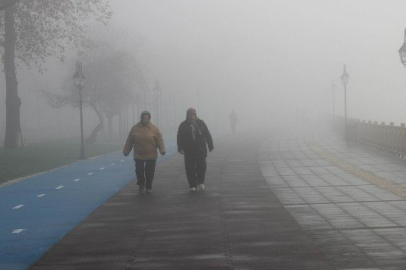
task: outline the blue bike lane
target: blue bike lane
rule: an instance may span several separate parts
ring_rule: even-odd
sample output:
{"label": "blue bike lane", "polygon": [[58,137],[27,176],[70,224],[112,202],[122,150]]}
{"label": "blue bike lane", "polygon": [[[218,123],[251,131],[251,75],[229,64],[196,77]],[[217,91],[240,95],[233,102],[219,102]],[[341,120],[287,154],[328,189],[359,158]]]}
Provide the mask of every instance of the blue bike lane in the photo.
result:
{"label": "blue bike lane", "polygon": [[[129,183],[135,179],[133,157],[124,157],[121,152],[117,152],[75,163],[64,167],[31,177],[19,182],[0,188],[0,270],[25,270],[36,261],[48,250],[96,209]],[[167,143],[167,156],[158,158],[158,163],[176,153],[174,141]]]}

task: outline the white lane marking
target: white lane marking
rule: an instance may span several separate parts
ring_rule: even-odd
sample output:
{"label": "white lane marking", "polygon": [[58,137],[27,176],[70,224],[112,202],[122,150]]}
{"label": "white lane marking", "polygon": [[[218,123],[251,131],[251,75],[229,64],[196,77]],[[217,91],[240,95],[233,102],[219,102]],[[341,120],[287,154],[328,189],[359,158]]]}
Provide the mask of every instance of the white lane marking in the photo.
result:
{"label": "white lane marking", "polygon": [[98,170],[104,170],[105,168],[106,167],[102,167]]}
{"label": "white lane marking", "polygon": [[59,186],[54,189],[61,189],[65,186]]}
{"label": "white lane marking", "polygon": [[94,173],[89,173],[86,175],[92,175]]}
{"label": "white lane marking", "polygon": [[80,179],[74,179],[76,180],[72,180],[75,182],[80,181]]}
{"label": "white lane marking", "polygon": [[119,162],[124,162],[126,160],[122,160]]}
{"label": "white lane marking", "polygon": [[15,234],[21,233],[23,231],[27,229],[15,229],[15,231],[14,229],[12,233]]}
{"label": "white lane marking", "polygon": [[12,208],[14,209],[18,209],[23,207],[25,205],[18,205],[14,207]]}
{"label": "white lane marking", "polygon": [[116,164],[112,163],[111,166],[114,166]]}
{"label": "white lane marking", "polygon": [[47,194],[41,194],[36,197],[42,197],[46,195]]}

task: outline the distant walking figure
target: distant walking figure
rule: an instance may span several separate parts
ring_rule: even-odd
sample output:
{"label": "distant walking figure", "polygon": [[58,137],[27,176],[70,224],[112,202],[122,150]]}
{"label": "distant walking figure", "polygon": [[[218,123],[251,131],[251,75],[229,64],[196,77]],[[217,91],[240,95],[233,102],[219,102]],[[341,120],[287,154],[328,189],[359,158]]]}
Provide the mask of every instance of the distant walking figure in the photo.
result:
{"label": "distant walking figure", "polygon": [[203,120],[197,118],[196,111],[193,107],[187,110],[186,120],[181,123],[178,129],[177,142],[178,152],[184,155],[185,168],[190,190],[194,191],[197,189],[205,189],[204,183],[206,170],[207,145],[210,152],[214,149],[211,135],[206,125]]}
{"label": "distant walking figure", "polygon": [[236,130],[236,124],[238,123],[238,119],[236,114],[233,109],[231,113],[229,116],[230,123],[232,132],[234,134]]}
{"label": "distant walking figure", "polygon": [[150,122],[151,114],[147,111],[143,111],[140,118],[141,118],[140,122],[133,126],[130,131],[124,147],[123,153],[126,157],[134,147],[134,157],[136,169],[137,183],[139,186],[139,192],[144,193],[145,188],[147,193],[151,192],[153,179],[154,177],[156,161],[158,156],[157,149],[158,149],[161,155],[165,155],[165,147],[161,132],[157,127]]}

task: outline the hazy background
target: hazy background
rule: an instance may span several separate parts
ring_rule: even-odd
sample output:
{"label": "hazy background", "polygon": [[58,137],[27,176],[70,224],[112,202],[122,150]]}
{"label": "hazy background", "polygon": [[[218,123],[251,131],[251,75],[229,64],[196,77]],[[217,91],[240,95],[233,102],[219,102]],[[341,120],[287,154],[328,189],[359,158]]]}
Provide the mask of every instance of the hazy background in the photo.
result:
{"label": "hazy background", "polygon": [[348,87],[348,111],[350,117],[382,121],[406,122],[406,71],[401,65],[397,51],[403,43],[403,31],[406,26],[406,3],[402,1],[328,1],[324,0],[298,1],[238,1],[137,1],[114,1],[118,22],[129,27],[143,38],[145,54],[141,56],[151,71],[158,77],[166,90],[178,89],[193,91],[200,88],[204,112],[209,108],[214,110],[219,106],[225,108],[224,114],[232,107],[238,112],[265,119],[267,113],[276,113],[281,117],[298,106],[313,108],[331,108],[331,85],[334,78],[337,87],[336,96],[336,111],[343,115],[343,88],[339,80],[345,62],[350,76]]}
{"label": "hazy background", "polygon": [[[183,108],[197,107],[199,116],[209,124],[218,127],[223,123],[228,130],[228,116],[233,108],[242,123],[254,122],[262,125],[275,120],[295,123],[295,114],[298,109],[304,110],[309,118],[317,121],[332,111],[331,83],[334,79],[336,85],[335,102],[335,114],[344,115],[344,91],[339,78],[345,63],[350,77],[348,85],[348,117],[366,120],[393,122],[397,125],[406,121],[406,72],[399,60],[398,50],[403,43],[403,33],[406,26],[406,2],[399,0],[343,0],[339,1],[321,0],[148,0],[114,0],[110,3],[115,13],[109,28],[123,30],[129,38],[124,47],[137,57],[140,66],[151,88],[158,78],[163,93],[186,97],[189,104]],[[38,129],[51,131],[63,123],[65,135],[78,135],[79,110],[68,107],[56,110],[49,108],[38,93],[38,89],[58,90],[67,71],[74,69],[60,62],[50,60],[48,73],[42,75],[21,68],[18,75],[20,95],[22,99],[22,131]],[[3,142],[5,123],[5,97],[4,74],[0,81],[0,137]],[[93,121],[97,121],[94,113],[85,110],[86,133],[94,127]],[[113,36],[111,41],[119,46],[122,41]]]}

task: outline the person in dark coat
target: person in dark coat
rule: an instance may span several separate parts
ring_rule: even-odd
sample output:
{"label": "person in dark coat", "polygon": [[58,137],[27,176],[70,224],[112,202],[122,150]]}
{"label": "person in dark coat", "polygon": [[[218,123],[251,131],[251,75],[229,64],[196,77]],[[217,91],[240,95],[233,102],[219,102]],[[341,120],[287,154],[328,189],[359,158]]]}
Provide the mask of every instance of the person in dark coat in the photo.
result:
{"label": "person in dark coat", "polygon": [[211,135],[208,128],[203,120],[197,118],[196,111],[194,108],[189,108],[187,112],[186,120],[179,125],[177,136],[177,142],[178,152],[184,155],[185,168],[190,190],[194,191],[197,189],[203,189],[205,188],[204,184],[206,169],[207,146],[210,152],[214,149]]}

